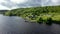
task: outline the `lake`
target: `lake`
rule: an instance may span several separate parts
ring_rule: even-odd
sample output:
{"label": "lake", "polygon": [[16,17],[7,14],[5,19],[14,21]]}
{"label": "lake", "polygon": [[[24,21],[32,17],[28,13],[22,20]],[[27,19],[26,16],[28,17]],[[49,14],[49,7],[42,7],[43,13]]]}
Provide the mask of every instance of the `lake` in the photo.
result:
{"label": "lake", "polygon": [[42,24],[35,23],[25,22],[23,18],[15,16],[5,16],[0,14],[0,34],[60,34],[60,25],[58,24],[54,24],[50,25]]}

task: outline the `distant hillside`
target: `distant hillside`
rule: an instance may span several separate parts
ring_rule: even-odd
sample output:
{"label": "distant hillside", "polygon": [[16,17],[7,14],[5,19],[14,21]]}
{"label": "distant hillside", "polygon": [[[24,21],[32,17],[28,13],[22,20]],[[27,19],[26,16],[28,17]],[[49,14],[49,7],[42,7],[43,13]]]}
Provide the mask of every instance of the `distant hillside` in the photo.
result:
{"label": "distant hillside", "polygon": [[5,13],[5,15],[12,16],[18,16],[29,19],[30,20],[36,20],[36,21],[40,19],[41,16],[43,19],[43,20],[47,20],[48,17],[51,17],[53,19],[51,20],[56,20],[60,21],[60,6],[46,6],[44,7],[37,7],[25,8],[21,8],[12,10]]}
{"label": "distant hillside", "polygon": [[9,14],[7,14],[8,16],[11,12],[12,15],[21,16],[19,15],[31,14],[40,15],[42,13],[47,13],[52,12],[56,12],[60,13],[60,6],[46,6],[44,7],[37,7],[25,8],[21,8],[12,10],[7,12]]}
{"label": "distant hillside", "polygon": [[0,14],[3,14],[9,10],[0,10]]}

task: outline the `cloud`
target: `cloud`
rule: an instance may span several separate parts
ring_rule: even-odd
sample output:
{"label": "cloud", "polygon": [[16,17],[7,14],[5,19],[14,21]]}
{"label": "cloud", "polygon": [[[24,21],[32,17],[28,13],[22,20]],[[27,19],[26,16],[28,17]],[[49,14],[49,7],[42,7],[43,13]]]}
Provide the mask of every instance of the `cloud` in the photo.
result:
{"label": "cloud", "polygon": [[0,5],[0,10],[3,10],[1,9],[6,10],[10,10],[10,8]]}
{"label": "cloud", "polygon": [[[5,10],[6,8],[9,8],[9,9],[21,8],[21,7],[31,7],[31,6],[47,6],[47,5],[60,5],[60,0],[0,0],[0,5],[2,5],[0,6],[1,8],[0,9],[2,8],[5,7]],[[2,7],[1,7],[2,6]]]}
{"label": "cloud", "polygon": [[45,5],[60,5],[60,0],[49,0],[43,1],[45,0],[42,1],[43,5],[42,3],[43,7]]}
{"label": "cloud", "polygon": [[20,4],[16,4],[19,6],[23,7],[26,6],[24,7],[36,6],[40,6],[41,4],[41,0],[28,0],[30,1]]}
{"label": "cloud", "polygon": [[29,1],[27,0],[9,0],[13,3],[19,4],[22,3]]}
{"label": "cloud", "polygon": [[59,0],[50,0],[55,3],[59,2]]}
{"label": "cloud", "polygon": [[0,0],[0,5],[2,5],[7,7],[11,9],[14,9],[19,7],[21,7],[17,5],[20,4],[27,2],[25,1],[29,1],[27,0]]}
{"label": "cloud", "polygon": [[0,3],[5,2],[5,0],[0,0]]}

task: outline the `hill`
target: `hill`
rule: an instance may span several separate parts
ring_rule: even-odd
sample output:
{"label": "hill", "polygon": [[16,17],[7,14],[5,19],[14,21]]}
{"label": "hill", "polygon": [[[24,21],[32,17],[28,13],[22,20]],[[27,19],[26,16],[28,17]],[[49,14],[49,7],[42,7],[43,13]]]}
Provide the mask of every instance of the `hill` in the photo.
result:
{"label": "hill", "polygon": [[49,19],[50,21],[50,17],[52,21],[60,21],[60,6],[46,6],[44,7],[37,7],[25,8],[20,8],[12,10],[9,11],[5,13],[5,15],[12,16],[19,16],[30,21],[35,22],[42,22],[40,21],[47,22]]}
{"label": "hill", "polygon": [[0,10],[0,14],[5,14],[5,12],[9,11],[7,10]]}

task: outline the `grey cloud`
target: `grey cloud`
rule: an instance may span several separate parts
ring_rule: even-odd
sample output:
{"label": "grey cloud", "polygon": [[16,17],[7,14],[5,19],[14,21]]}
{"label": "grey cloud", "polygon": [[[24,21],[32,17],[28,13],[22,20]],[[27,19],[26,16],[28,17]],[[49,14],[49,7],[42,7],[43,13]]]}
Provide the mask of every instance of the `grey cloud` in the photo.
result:
{"label": "grey cloud", "polygon": [[6,6],[10,8],[15,7],[24,7],[35,6],[39,6],[50,5],[55,5],[59,4],[60,6],[60,0],[59,1],[57,4],[54,3],[50,0],[46,1],[48,0],[28,0],[28,1],[24,3],[16,4],[10,1],[11,0],[6,0],[6,3],[4,2],[0,4]]}
{"label": "grey cloud", "polygon": [[1,4],[10,8],[14,6],[23,7],[33,6],[37,6],[41,5],[41,0],[28,0],[27,2],[20,4],[15,4],[12,2],[8,0],[6,0],[7,3],[4,2],[2,3]]}
{"label": "grey cloud", "polygon": [[59,1],[59,2],[55,3],[50,0],[47,1],[49,2],[44,3],[44,1],[42,2],[44,6],[45,4],[45,6],[48,5],[46,6],[51,5],[60,5],[60,1],[60,0]]}
{"label": "grey cloud", "polygon": [[30,6],[40,6],[41,4],[41,0],[29,0],[28,2],[20,4],[16,4],[19,6],[27,6],[25,7]]}
{"label": "grey cloud", "polygon": [[6,6],[10,8],[14,6],[18,6],[17,5],[13,3],[8,0],[5,1],[7,2],[2,2],[1,5]]}

